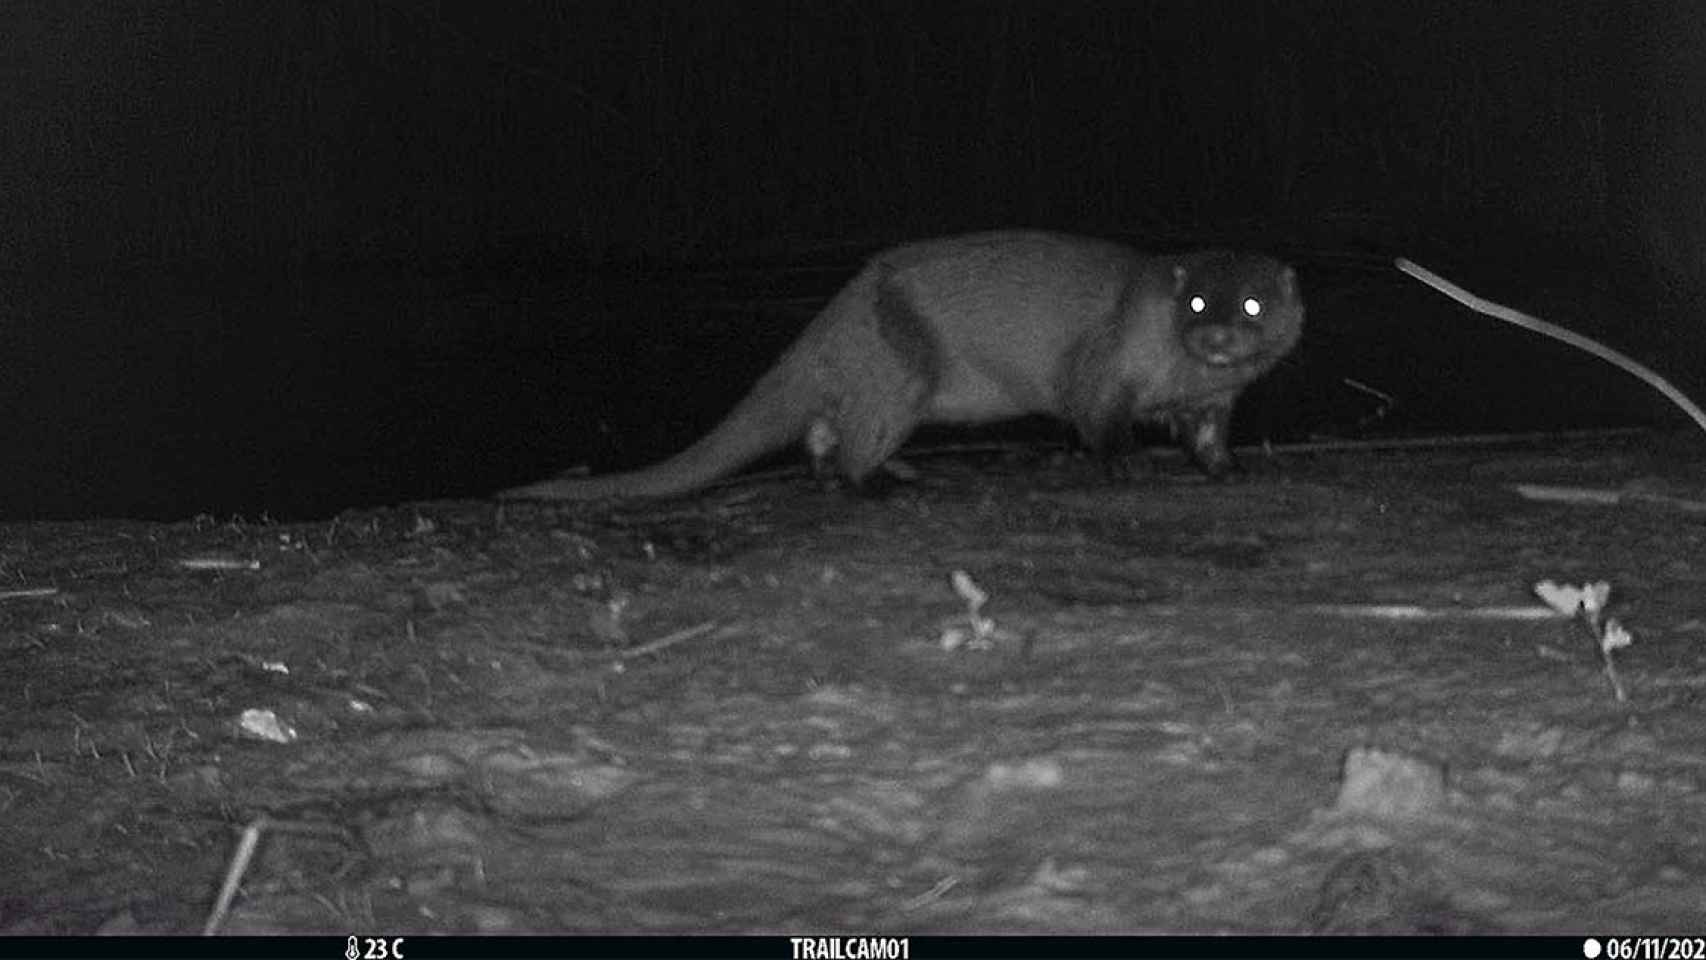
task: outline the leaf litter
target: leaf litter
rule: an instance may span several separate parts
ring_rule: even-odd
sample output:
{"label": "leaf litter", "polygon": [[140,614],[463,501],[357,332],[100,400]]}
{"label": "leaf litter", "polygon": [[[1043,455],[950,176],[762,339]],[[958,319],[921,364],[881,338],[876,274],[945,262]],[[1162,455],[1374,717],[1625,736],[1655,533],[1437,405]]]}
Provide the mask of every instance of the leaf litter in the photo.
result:
{"label": "leaf litter", "polygon": [[0,628],[12,669],[0,699],[1,930],[8,933],[575,932],[1546,932],[1694,927],[1706,918],[1706,613],[1700,606],[1706,526],[1658,501],[1534,502],[1480,476],[1559,486],[1617,486],[1632,469],[1691,499],[1703,457],[1638,439],[1560,445],[1539,459],[1495,448],[1300,455],[1233,483],[1207,484],[1180,470],[1113,485],[1078,460],[915,459],[917,477],[880,501],[821,495],[794,478],[749,480],[684,501],[580,507],[439,503],[349,514],[327,523],[35,524],[0,531]]}

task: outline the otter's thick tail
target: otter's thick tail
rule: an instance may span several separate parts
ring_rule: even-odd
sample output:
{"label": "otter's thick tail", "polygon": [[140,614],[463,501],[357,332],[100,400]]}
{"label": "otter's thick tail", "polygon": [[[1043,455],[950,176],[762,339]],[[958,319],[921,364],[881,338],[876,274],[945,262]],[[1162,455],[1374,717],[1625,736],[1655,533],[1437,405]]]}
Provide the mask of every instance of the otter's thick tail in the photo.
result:
{"label": "otter's thick tail", "polygon": [[496,496],[505,499],[588,500],[616,497],[657,497],[690,492],[732,474],[755,459],[800,439],[819,405],[820,390],[809,374],[809,366],[796,351],[791,351],[758,381],[744,399],[709,433],[674,457],[640,470],[589,477],[567,475],[501,492]]}

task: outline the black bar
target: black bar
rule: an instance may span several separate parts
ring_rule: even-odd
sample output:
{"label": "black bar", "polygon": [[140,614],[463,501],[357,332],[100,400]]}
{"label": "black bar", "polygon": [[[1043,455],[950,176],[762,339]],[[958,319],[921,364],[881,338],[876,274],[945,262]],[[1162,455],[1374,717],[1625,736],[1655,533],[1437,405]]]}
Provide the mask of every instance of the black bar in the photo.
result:
{"label": "black bar", "polygon": [[67,958],[240,958],[246,960],[313,958],[320,960],[475,960],[481,958],[570,958],[577,960],[654,960],[736,958],[788,960],[863,960],[852,941],[905,941],[907,960],[942,958],[1142,958],[1194,960],[1198,958],[1445,958],[1455,960],[1542,958],[1583,960],[1585,936],[1509,937],[1138,937],[910,936],[877,933],[868,937],[830,936],[685,936],[489,937],[381,936],[376,934],[351,937],[0,937],[0,957],[18,960],[63,960]]}

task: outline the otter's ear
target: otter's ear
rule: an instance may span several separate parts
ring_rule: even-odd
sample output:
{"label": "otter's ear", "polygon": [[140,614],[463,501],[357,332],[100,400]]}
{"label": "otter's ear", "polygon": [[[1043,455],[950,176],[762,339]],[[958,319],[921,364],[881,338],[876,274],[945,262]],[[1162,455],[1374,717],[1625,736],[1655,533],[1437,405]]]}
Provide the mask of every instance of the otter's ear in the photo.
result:
{"label": "otter's ear", "polygon": [[1188,272],[1184,266],[1175,264],[1174,269],[1175,286],[1173,291],[1175,296],[1183,292],[1188,279]]}
{"label": "otter's ear", "polygon": [[1297,299],[1297,284],[1295,270],[1288,265],[1282,272],[1279,281],[1279,288],[1283,297],[1289,300]]}

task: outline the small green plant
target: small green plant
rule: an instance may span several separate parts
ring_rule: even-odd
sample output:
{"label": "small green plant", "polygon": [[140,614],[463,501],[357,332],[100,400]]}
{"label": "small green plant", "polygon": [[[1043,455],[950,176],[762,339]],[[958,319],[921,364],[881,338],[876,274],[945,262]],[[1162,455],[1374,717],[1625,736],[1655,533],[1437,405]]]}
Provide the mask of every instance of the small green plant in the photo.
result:
{"label": "small green plant", "polygon": [[981,611],[989,597],[963,570],[954,570],[951,575],[951,582],[956,592],[967,605],[967,627],[953,626],[945,628],[939,641],[945,650],[952,651],[963,645],[972,650],[986,650],[991,648],[997,630],[993,620],[983,615]]}
{"label": "small green plant", "polygon": [[1561,585],[1547,579],[1535,585],[1534,591],[1547,605],[1562,614],[1576,618],[1586,626],[1595,641],[1608,679],[1619,702],[1626,702],[1627,695],[1613,660],[1613,651],[1632,645],[1633,637],[1615,618],[1605,616],[1612,590],[1608,582],[1600,581],[1576,587]]}

